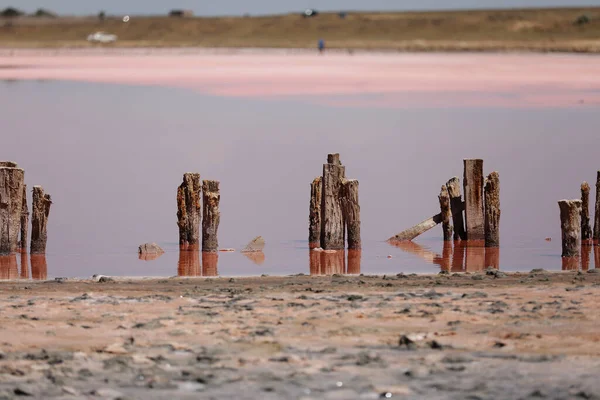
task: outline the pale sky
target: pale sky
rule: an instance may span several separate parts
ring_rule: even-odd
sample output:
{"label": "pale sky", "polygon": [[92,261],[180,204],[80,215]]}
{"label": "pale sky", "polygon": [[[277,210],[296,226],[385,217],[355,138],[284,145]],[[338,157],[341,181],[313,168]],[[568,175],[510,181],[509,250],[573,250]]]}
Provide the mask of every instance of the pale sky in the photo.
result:
{"label": "pale sky", "polygon": [[308,8],[315,8],[319,10],[413,10],[493,8],[579,6],[600,6],[600,0],[403,0],[283,0],[215,0],[211,1],[189,0],[179,0],[172,2],[167,2],[160,0],[104,0],[100,1],[64,0],[0,0],[0,8],[15,6],[23,10],[31,12],[39,8],[46,8],[62,14],[95,14],[100,10],[104,10],[110,14],[163,14],[174,8],[192,9],[197,15],[241,15],[246,13],[251,14],[270,14],[295,12]]}

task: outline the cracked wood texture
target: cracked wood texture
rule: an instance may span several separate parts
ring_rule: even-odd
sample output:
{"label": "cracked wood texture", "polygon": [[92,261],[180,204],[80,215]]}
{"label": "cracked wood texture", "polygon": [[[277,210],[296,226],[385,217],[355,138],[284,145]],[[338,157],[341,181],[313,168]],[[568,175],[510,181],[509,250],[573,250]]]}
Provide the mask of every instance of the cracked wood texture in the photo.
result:
{"label": "cracked wood texture", "polygon": [[483,160],[479,159],[464,159],[464,176],[463,180],[465,201],[465,220],[467,240],[485,240],[484,217],[484,208],[483,187],[484,183],[483,168]]}
{"label": "cracked wood texture", "polygon": [[219,208],[220,200],[220,185],[219,181],[211,180],[204,180],[202,185],[203,199],[202,241],[202,252],[218,252],[218,230],[220,222],[220,212]]}
{"label": "cracked wood texture", "polygon": [[498,172],[493,172],[487,176],[484,193],[485,193],[485,220],[484,224],[485,230],[485,247],[499,247],[500,238],[499,229],[501,213],[500,206],[500,184]]}
{"label": "cracked wood texture", "polygon": [[52,203],[50,194],[45,194],[44,189],[40,186],[33,186],[32,218],[31,247],[30,251],[32,254],[42,254],[46,252],[47,234],[47,226],[50,209]]}
{"label": "cracked wood texture", "polygon": [[442,221],[443,237],[443,241],[452,241],[453,228],[451,222],[452,212],[451,214],[450,198],[447,187],[442,185],[440,193],[438,197],[440,206],[440,211]]}
{"label": "cracked wood texture", "polygon": [[201,198],[200,173],[184,173],[182,183],[178,188],[177,197],[177,205],[178,209],[177,213],[179,232],[179,242],[180,246],[198,246],[199,242],[199,238],[201,213]]}
{"label": "cracked wood texture", "polygon": [[452,215],[454,234],[454,240],[466,240],[466,235],[465,231],[463,214],[464,206],[461,193],[460,180],[458,177],[453,177],[446,184],[450,198],[450,203]]}
{"label": "cracked wood texture", "polygon": [[344,179],[342,183],[342,205],[343,217],[346,227],[348,249],[356,250],[361,249],[361,235],[360,231],[361,227],[359,197],[359,184],[358,180],[352,180]]}
{"label": "cracked wood texture", "polygon": [[406,230],[401,232],[387,240],[390,242],[397,242],[410,241],[422,234],[428,231],[442,222],[442,215],[441,213],[427,219],[416,225]]}
{"label": "cracked wood texture", "polygon": [[581,199],[582,203],[581,220],[581,240],[584,242],[589,242],[592,238],[592,229],[590,223],[589,203],[590,187],[588,183],[584,181],[581,186]]}
{"label": "cracked wood texture", "polygon": [[596,241],[600,241],[600,171],[597,172],[596,194],[595,209],[594,221],[593,239]]}
{"label": "cracked wood texture", "polygon": [[322,192],[322,177],[316,177],[311,184],[311,193],[309,211],[309,248],[315,248],[320,247],[321,229],[321,214]]}
{"label": "cracked wood texture", "polygon": [[23,200],[24,170],[17,167],[17,164],[10,162],[0,162],[0,254],[6,254],[16,252],[19,246],[18,242],[21,225],[22,204]]}
{"label": "cracked wood texture", "polygon": [[562,200],[558,202],[560,210],[560,214],[562,238],[562,257],[576,257],[580,256],[580,251],[581,243],[580,239],[581,227],[581,214],[582,202],[578,198],[577,200]]}
{"label": "cracked wood texture", "polygon": [[27,202],[27,186],[25,183],[23,186],[23,193],[22,208],[20,226],[21,231],[20,232],[20,240],[18,245],[19,249],[23,250],[27,250],[28,229],[29,225],[29,212]]}
{"label": "cracked wood texture", "polygon": [[328,163],[323,165],[322,188],[321,227],[321,248],[328,250],[341,250],[345,248],[344,233],[344,224],[341,201],[341,189],[342,181],[345,177],[345,167],[341,165],[339,154],[328,154]]}

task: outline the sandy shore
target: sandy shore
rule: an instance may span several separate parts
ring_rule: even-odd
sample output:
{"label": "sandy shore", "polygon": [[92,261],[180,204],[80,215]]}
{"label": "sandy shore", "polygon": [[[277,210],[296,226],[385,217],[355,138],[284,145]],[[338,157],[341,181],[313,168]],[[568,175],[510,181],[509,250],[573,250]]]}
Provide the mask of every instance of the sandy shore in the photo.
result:
{"label": "sandy shore", "polygon": [[492,270],[477,274],[444,274],[433,276],[357,276],[214,279],[113,280],[0,283],[0,398],[75,398],[150,399],[174,398],[303,399],[375,399],[379,398],[436,399],[587,399],[600,397],[600,387],[594,370],[600,365],[600,337],[597,327],[599,316],[596,298],[600,293],[600,273],[547,273],[543,271],[508,275]]}
{"label": "sandy shore", "polygon": [[318,103],[337,106],[375,106],[382,107],[438,105],[483,107],[487,106],[504,107],[597,106],[600,102],[600,56],[513,54],[408,54],[366,53],[354,55],[342,54],[327,54],[323,56],[308,52],[262,51],[250,49],[233,52],[216,52],[196,50],[156,49],[147,51],[133,50],[63,50],[51,51],[22,49],[0,52],[0,80],[55,80],[140,85],[154,85],[192,89],[207,94],[222,96],[274,98],[306,98]]}

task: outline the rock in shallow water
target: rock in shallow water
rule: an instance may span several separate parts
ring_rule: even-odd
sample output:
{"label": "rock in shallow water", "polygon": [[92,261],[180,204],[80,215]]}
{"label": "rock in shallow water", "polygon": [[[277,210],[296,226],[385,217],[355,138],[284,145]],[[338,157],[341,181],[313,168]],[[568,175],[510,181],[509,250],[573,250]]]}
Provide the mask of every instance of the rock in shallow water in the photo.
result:
{"label": "rock in shallow water", "polygon": [[139,246],[139,248],[138,252],[143,255],[146,254],[163,254],[164,250],[159,246],[155,243],[147,243]]}

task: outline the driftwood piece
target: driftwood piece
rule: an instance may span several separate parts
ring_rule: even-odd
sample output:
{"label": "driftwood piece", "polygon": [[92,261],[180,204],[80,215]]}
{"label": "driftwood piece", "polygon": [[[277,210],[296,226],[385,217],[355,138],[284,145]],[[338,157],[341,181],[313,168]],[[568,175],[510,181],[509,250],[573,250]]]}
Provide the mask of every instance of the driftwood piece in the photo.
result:
{"label": "driftwood piece", "polygon": [[487,178],[485,186],[485,222],[484,220],[485,244],[486,247],[499,247],[500,241],[499,227],[501,214],[500,203],[500,187],[499,174],[496,172],[492,172]]}
{"label": "driftwood piece", "polygon": [[29,213],[27,201],[27,185],[23,183],[23,193],[22,208],[20,226],[20,239],[18,245],[19,249],[26,251],[27,247],[28,232],[29,224]]}
{"label": "driftwood piece", "polygon": [[442,186],[440,193],[438,197],[440,206],[440,213],[442,221],[443,237],[443,241],[451,241],[452,239],[453,228],[452,227],[451,220],[452,216],[450,202],[450,197],[446,186]]}
{"label": "driftwood piece", "polygon": [[52,202],[50,194],[45,194],[44,189],[40,186],[33,186],[32,218],[31,247],[30,253],[34,254],[42,254],[46,252],[47,234],[47,226],[50,209]]}
{"label": "driftwood piece", "polygon": [[309,210],[309,248],[316,248],[320,247],[321,233],[321,220],[322,186],[322,177],[316,177],[311,184],[311,194]]}
{"label": "driftwood piece", "polygon": [[561,228],[562,236],[562,257],[580,257],[581,235],[581,200],[577,199],[578,200],[562,200],[558,202],[560,211]]}
{"label": "driftwood piece", "polygon": [[582,203],[581,220],[581,239],[583,243],[590,241],[592,238],[592,229],[590,223],[589,203],[590,187],[588,183],[584,181],[581,186],[581,199]]}
{"label": "driftwood piece", "polygon": [[177,196],[177,205],[178,209],[177,213],[179,232],[179,244],[183,246],[188,246],[197,247],[199,243],[199,236],[201,213],[201,198],[200,173],[185,173],[183,176],[183,183],[178,187]]}
{"label": "driftwood piece", "polygon": [[19,243],[18,244],[21,223],[24,177],[24,170],[17,167],[16,163],[8,162],[0,162],[0,254],[7,254],[18,251]]}
{"label": "driftwood piece", "polygon": [[447,182],[446,186],[450,197],[450,201],[452,216],[454,231],[454,240],[466,240],[466,235],[464,225],[464,220],[463,216],[464,206],[461,193],[460,180],[458,177],[453,177]]}
{"label": "driftwood piece", "polygon": [[345,167],[341,165],[339,154],[328,154],[328,163],[323,165],[322,194],[321,221],[321,248],[328,250],[341,250],[345,248],[344,237],[344,224],[341,201],[341,189],[342,181],[345,177]]}
{"label": "driftwood piece", "polygon": [[597,174],[596,191],[595,210],[594,221],[593,236],[594,242],[595,240],[598,245],[598,241],[600,241],[600,171],[598,171]]}
{"label": "driftwood piece", "polygon": [[467,240],[485,240],[484,221],[484,209],[483,186],[484,182],[483,169],[483,160],[479,159],[464,159],[464,176],[463,180],[465,201],[465,219]]}
{"label": "driftwood piece", "polygon": [[359,193],[359,184],[358,180],[350,180],[344,179],[342,183],[342,204],[343,218],[346,226],[348,250],[349,248],[354,250],[361,249],[361,223],[360,216]]}
{"label": "driftwood piece", "polygon": [[441,213],[436,215],[435,215],[408,229],[399,233],[387,240],[390,242],[410,241],[422,234],[428,231],[437,225],[442,222],[442,217]]}
{"label": "driftwood piece", "polygon": [[203,209],[202,232],[202,252],[218,252],[218,230],[220,222],[220,212],[219,208],[220,200],[220,195],[219,182],[212,180],[204,180],[202,188],[203,194]]}

